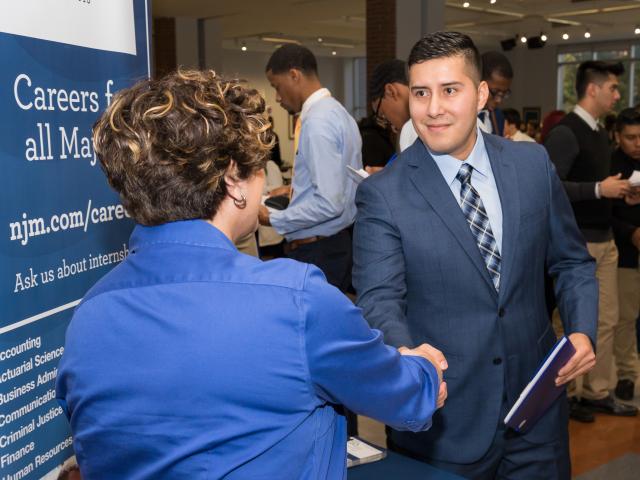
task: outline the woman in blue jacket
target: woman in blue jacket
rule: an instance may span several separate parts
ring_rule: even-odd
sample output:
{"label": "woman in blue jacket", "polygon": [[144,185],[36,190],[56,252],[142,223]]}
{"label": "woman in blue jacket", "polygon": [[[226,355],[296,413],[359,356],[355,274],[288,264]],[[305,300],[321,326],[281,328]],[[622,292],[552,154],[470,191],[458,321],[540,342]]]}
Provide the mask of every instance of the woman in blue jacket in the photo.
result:
{"label": "woman in blue jacket", "polygon": [[264,261],[238,253],[233,242],[256,229],[266,161],[272,141],[261,95],[238,82],[222,79],[213,72],[182,71],[159,80],[145,81],[119,93],[94,128],[95,147],[108,180],[137,224],[131,236],[128,257],[95,285],[79,305],[70,324],[57,379],[57,394],[70,420],[78,463],[85,479],[275,479],[336,479],[345,477],[345,422],[339,404],[399,429],[418,431],[429,428],[430,418],[446,397],[446,386],[440,382],[442,355],[427,345],[400,351],[384,345],[381,333],[368,327],[357,307],[326,281],[318,268],[289,260]]}

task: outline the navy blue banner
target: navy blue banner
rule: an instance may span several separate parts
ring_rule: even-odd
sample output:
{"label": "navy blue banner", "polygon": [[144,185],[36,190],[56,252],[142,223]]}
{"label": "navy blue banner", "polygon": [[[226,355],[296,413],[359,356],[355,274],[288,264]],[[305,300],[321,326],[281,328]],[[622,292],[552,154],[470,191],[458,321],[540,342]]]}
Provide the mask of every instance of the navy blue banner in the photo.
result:
{"label": "navy blue banner", "polygon": [[149,75],[149,12],[146,0],[116,0],[105,2],[86,0],[23,0],[0,6],[0,57],[4,61],[0,73],[0,206],[0,412],[0,479],[54,477],[61,464],[73,454],[68,423],[54,397],[58,361],[63,352],[65,330],[74,308],[91,285],[121,261],[128,253],[127,241],[133,225],[115,193],[110,189],[94,154],[91,136],[92,125],[110,102],[115,92]]}

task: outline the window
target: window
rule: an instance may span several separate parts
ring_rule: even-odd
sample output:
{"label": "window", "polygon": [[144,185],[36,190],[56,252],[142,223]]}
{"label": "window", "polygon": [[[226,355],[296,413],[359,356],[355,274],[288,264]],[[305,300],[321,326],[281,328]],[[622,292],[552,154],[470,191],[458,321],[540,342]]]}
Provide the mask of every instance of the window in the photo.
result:
{"label": "window", "polygon": [[591,46],[589,50],[566,52],[558,54],[558,84],[557,107],[565,111],[570,111],[577,102],[575,87],[575,80],[578,64],[588,60],[619,61],[624,65],[625,73],[619,78],[621,99],[615,106],[616,113],[623,109],[640,103],[640,44],[612,48],[602,48],[597,45]]}

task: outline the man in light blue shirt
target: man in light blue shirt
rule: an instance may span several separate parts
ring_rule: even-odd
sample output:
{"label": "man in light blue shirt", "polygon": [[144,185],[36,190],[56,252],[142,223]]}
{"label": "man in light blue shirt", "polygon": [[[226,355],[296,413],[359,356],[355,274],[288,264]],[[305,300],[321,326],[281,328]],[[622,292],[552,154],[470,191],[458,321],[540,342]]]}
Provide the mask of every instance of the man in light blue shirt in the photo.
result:
{"label": "man in light blue shirt", "polygon": [[328,89],[323,88],[318,77],[316,59],[310,50],[298,45],[285,45],[274,52],[266,67],[267,78],[276,91],[276,100],[292,115],[299,114],[299,123],[296,127],[296,151],[291,186],[288,192],[290,199],[289,206],[285,210],[261,209],[260,224],[272,226],[288,240],[285,250],[290,258],[314,264],[324,272],[329,282],[344,291],[350,284],[351,254],[351,239],[349,229],[355,218],[355,183],[347,177],[347,165],[359,170],[362,166],[361,155],[361,139],[356,122],[341,104],[332,97]]}

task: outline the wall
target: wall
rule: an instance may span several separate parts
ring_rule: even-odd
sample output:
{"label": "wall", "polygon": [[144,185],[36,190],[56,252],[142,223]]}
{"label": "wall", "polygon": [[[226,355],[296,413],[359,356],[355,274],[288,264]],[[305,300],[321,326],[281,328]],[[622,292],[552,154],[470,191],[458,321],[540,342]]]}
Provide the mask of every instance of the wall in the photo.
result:
{"label": "wall", "polygon": [[514,72],[514,78],[512,86],[512,96],[503,106],[514,108],[521,112],[523,107],[540,107],[542,117],[550,111],[556,109],[557,87],[557,47],[549,46],[541,49],[530,50],[525,48],[517,47],[506,54],[512,64]]}
{"label": "wall", "polygon": [[[204,51],[205,68],[212,68],[226,75],[244,79],[265,97],[267,105],[271,108],[274,121],[274,129],[280,140],[281,156],[285,162],[291,164],[293,157],[293,139],[289,137],[288,113],[275,102],[275,92],[266,79],[264,69],[272,52],[263,52],[222,49],[220,32],[215,21],[207,20],[204,26],[205,32]],[[362,59],[334,57],[317,57],[319,74],[322,84],[330,90],[335,98],[342,103],[354,116],[359,117],[364,110],[365,73]],[[176,60],[178,66],[198,68],[198,27],[196,18],[176,18]]]}

